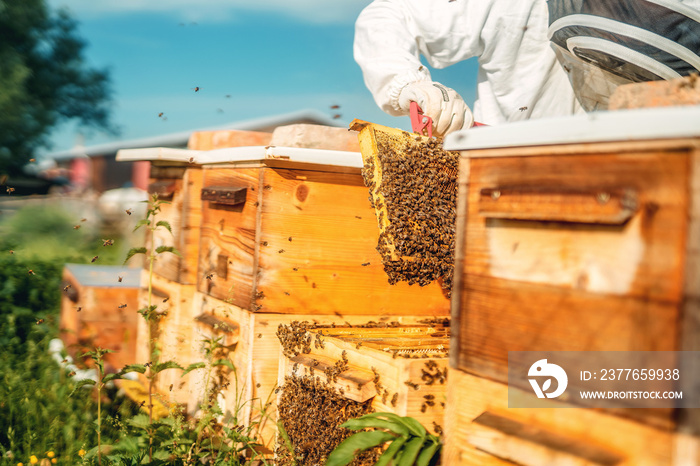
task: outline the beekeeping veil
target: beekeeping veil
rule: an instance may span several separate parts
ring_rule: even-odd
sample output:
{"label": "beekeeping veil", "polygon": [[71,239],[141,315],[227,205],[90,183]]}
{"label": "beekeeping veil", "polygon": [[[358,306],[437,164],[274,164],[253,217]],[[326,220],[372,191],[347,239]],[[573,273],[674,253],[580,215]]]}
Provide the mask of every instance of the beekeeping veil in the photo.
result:
{"label": "beekeeping veil", "polygon": [[700,62],[700,1],[656,0],[549,0],[549,37],[558,59],[568,74],[579,101],[586,111],[603,110],[607,108],[609,97],[618,85],[629,83],[656,80],[668,80],[699,72]]}

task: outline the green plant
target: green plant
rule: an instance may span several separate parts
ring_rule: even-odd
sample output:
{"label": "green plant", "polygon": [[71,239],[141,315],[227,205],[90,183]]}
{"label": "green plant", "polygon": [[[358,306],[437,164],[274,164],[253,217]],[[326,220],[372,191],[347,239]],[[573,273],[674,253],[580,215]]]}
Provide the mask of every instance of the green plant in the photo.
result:
{"label": "green plant", "polygon": [[441,445],[439,437],[427,433],[426,429],[416,420],[410,417],[401,417],[392,413],[371,413],[358,418],[346,421],[341,427],[361,431],[349,437],[337,446],[328,458],[326,466],[343,466],[349,464],[358,452],[388,444],[375,466],[384,466],[390,463],[395,466],[427,466],[436,463],[439,459]]}

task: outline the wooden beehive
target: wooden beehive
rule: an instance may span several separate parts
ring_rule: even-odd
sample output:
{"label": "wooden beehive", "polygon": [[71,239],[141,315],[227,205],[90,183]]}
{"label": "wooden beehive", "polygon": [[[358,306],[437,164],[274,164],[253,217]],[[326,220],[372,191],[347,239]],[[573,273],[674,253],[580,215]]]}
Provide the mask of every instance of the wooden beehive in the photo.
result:
{"label": "wooden beehive", "polygon": [[[315,322],[319,325],[343,325],[346,321],[354,325],[365,324],[377,316],[350,316],[295,314],[257,314],[199,292],[194,292],[193,307],[179,311],[188,318],[177,318],[182,324],[181,331],[174,336],[177,343],[173,345],[173,354],[170,358],[184,365],[206,360],[202,343],[205,339],[220,338],[220,342],[226,349],[226,356],[236,368],[235,375],[228,374],[229,384],[222,392],[220,403],[222,410],[231,414],[236,414],[241,425],[250,426],[261,435],[264,447],[272,451],[276,433],[275,390],[277,386],[281,346],[277,334],[280,325],[288,326],[293,322]],[[159,392],[172,402],[186,404],[190,413],[196,412],[201,402],[206,371],[199,368],[179,380],[164,380],[158,384]],[[423,317],[401,316],[391,320],[395,325],[418,322]],[[167,348],[167,331],[160,331],[159,345]],[[162,323],[164,326],[177,310],[174,303]],[[191,325],[188,333],[187,321]],[[169,387],[170,383],[174,384],[171,391]]]}
{"label": "wooden beehive", "polygon": [[[548,464],[641,464],[668,464],[688,458],[675,450],[679,431],[697,432],[697,418],[688,414],[679,425],[677,415],[667,410],[621,409],[608,414],[584,409],[556,410],[515,410],[506,408],[508,351],[678,351],[698,348],[698,250],[700,174],[700,108],[600,113],[565,119],[530,122],[458,133],[447,139],[446,148],[461,151],[455,280],[452,309],[453,340],[448,402],[446,455],[450,464],[541,464],[545,457]],[[563,403],[548,400],[554,408]]]}
{"label": "wooden beehive", "polygon": [[[172,232],[164,228],[160,228],[151,235],[147,235],[147,248],[154,241],[155,247],[164,246],[176,247],[180,254],[160,254],[154,265],[154,272],[167,279],[184,284],[195,284],[197,280],[197,261],[199,249],[202,202],[201,198],[202,182],[201,164],[195,163],[194,152],[182,149],[144,148],[118,151],[117,161],[149,161],[151,165],[151,177],[148,189],[149,194],[157,194],[159,200],[165,201],[157,215],[156,221],[165,221],[170,225]],[[202,151],[232,147],[266,144],[271,139],[272,133],[229,130],[196,132],[192,134],[188,147],[193,150]]]}
{"label": "wooden beehive", "polygon": [[66,264],[63,273],[61,309],[60,320],[61,337],[67,349],[74,357],[84,349],[99,347],[116,351],[105,356],[106,369],[116,371],[125,365],[134,363],[136,356],[136,346],[138,295],[140,269],[116,266],[106,266],[75,264]]}
{"label": "wooden beehive", "polygon": [[376,249],[377,223],[360,173],[361,163],[360,153],[281,147],[260,148],[231,149],[227,154],[229,164],[220,156],[207,159],[218,164],[204,164],[203,201],[198,290],[246,309],[264,313],[357,314],[446,316],[449,304],[437,283],[422,287],[403,284],[390,285],[382,268],[381,258]]}
{"label": "wooden beehive", "polygon": [[[401,416],[410,416],[418,420],[431,433],[441,433],[444,415],[449,344],[449,321],[438,319],[432,322],[399,325],[374,323],[367,326],[322,327],[312,326],[306,331],[302,328],[292,328],[279,334],[283,349],[280,359],[279,385],[282,389],[280,399],[301,397],[296,393],[287,395],[286,390],[299,390],[300,382],[315,380],[313,388],[324,387],[334,393],[339,403],[345,403],[343,398],[358,403],[368,403],[372,410],[378,412],[391,412]],[[334,435],[343,418],[333,425],[332,420],[325,417],[325,412],[334,412],[333,406],[319,407],[319,412],[308,413],[309,419],[298,420],[287,411],[295,409],[286,401],[282,401],[282,421],[294,445],[323,444],[327,440],[313,437],[313,429],[306,427],[299,428],[298,423],[313,423],[330,424]]]}

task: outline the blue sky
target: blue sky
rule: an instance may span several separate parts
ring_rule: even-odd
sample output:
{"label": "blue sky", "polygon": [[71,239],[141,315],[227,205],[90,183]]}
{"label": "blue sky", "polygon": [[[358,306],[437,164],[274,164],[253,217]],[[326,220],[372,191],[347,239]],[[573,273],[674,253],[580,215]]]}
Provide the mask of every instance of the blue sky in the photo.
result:
{"label": "blue sky", "polygon": [[[47,0],[51,8],[65,6],[79,23],[78,33],[88,44],[85,58],[90,66],[109,69],[111,76],[114,101],[112,117],[122,133],[118,136],[99,133],[86,134],[85,145],[166,134],[179,131],[223,125],[230,122],[279,114],[305,109],[315,109],[329,116],[340,114],[339,123],[346,125],[355,118],[407,129],[411,126],[407,117],[390,117],[377,107],[363,81],[361,71],[353,59],[352,52],[355,19],[368,0],[160,0]],[[476,64],[471,60],[443,70],[432,70],[434,79],[456,89],[470,105],[475,100]],[[73,124],[63,124],[52,133],[53,150],[67,149],[75,145],[77,132]]]}

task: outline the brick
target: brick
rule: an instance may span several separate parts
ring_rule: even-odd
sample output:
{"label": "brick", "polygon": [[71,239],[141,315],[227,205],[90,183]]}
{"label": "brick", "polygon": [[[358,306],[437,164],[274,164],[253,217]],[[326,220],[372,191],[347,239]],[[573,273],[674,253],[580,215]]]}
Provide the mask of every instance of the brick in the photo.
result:
{"label": "brick", "polygon": [[691,75],[686,77],[668,81],[655,81],[623,85],[618,87],[611,97],[609,103],[608,110],[617,110],[673,106],[700,105],[700,78],[696,75]]}
{"label": "brick", "polygon": [[349,130],[345,128],[308,124],[296,124],[277,127],[274,131],[270,145],[289,147],[299,147],[315,149],[337,150],[359,152],[359,144],[357,132]]}

